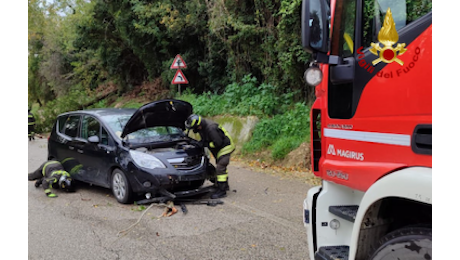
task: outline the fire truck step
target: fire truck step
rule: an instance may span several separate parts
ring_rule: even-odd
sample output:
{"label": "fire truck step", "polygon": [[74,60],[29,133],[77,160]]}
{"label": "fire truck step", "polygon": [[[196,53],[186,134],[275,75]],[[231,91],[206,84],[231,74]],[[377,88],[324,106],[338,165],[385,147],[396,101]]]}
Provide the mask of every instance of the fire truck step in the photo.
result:
{"label": "fire truck step", "polygon": [[315,254],[315,260],[348,260],[349,250],[349,246],[342,245],[340,246],[330,246],[320,247],[318,251]]}
{"label": "fire truck step", "polygon": [[350,205],[344,206],[346,205],[343,205],[339,206],[330,206],[329,208],[329,212],[335,215],[351,222],[354,222],[356,217],[357,212],[359,207],[358,205]]}

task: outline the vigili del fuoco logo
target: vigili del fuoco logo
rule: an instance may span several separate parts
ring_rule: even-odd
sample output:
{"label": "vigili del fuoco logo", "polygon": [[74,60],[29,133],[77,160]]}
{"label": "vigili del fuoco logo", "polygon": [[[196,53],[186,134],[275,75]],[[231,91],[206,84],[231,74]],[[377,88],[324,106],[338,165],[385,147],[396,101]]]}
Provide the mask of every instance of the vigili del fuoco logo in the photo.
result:
{"label": "vigili del fuoco logo", "polygon": [[398,43],[394,49],[393,46],[397,42],[399,38],[392,15],[390,8],[388,8],[384,20],[384,24],[379,32],[378,37],[379,42],[384,46],[381,48],[379,43],[371,43],[372,49],[371,47],[370,52],[379,57],[371,62],[374,66],[382,61],[386,63],[391,63],[395,61],[402,66],[405,63],[396,56],[404,54],[408,50],[405,48],[406,44],[404,43]]}
{"label": "vigili del fuoco logo", "polygon": [[419,55],[421,51],[419,47],[415,47],[415,53],[408,65],[402,66],[406,63],[397,57],[401,55],[407,51],[405,43],[397,43],[399,39],[399,36],[397,32],[395,23],[393,19],[392,13],[390,8],[388,8],[385,16],[383,25],[378,34],[378,43],[371,43],[371,47],[369,50],[372,54],[376,55],[378,58],[372,61],[372,65],[364,60],[365,56],[362,45],[357,51],[357,58],[359,66],[366,70],[372,74],[374,71],[374,66],[381,62],[388,63],[396,62],[403,68],[388,72],[381,71],[375,76],[387,78],[399,77],[410,71],[415,65],[419,58]]}

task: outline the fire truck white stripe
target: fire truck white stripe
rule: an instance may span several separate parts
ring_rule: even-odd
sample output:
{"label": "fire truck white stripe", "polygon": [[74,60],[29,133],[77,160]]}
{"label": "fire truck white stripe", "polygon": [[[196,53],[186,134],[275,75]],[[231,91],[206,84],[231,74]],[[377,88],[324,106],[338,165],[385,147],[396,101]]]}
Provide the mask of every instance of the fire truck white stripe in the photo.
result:
{"label": "fire truck white stripe", "polygon": [[382,133],[372,132],[356,131],[348,130],[334,129],[324,128],[324,136],[328,137],[348,140],[379,143],[395,145],[406,146],[411,146],[411,135],[398,134]]}

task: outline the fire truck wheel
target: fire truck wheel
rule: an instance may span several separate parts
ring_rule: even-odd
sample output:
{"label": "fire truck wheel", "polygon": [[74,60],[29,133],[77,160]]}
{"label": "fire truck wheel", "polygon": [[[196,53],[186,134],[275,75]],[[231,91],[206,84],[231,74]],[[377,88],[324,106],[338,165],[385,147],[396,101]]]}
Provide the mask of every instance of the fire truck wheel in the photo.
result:
{"label": "fire truck wheel", "polygon": [[380,246],[369,259],[374,260],[382,260],[397,259],[412,260],[421,259],[432,260],[432,232],[431,228],[417,227],[407,227],[399,229],[388,234],[383,237],[380,242]]}

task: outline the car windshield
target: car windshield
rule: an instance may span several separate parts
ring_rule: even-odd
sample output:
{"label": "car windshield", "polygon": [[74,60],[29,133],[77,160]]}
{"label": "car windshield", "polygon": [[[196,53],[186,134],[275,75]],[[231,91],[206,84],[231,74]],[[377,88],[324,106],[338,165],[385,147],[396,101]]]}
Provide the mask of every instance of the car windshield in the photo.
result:
{"label": "car windshield", "polygon": [[[184,133],[180,128],[169,126],[154,126],[156,127],[145,128],[132,133],[128,134],[126,138],[131,143],[139,143],[137,144],[146,143],[159,142],[180,140],[184,137]],[[132,115],[125,114],[123,115],[106,115],[101,118],[116,135],[117,137],[121,139],[121,135],[124,127]]]}

